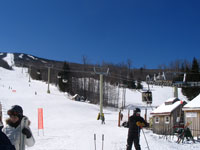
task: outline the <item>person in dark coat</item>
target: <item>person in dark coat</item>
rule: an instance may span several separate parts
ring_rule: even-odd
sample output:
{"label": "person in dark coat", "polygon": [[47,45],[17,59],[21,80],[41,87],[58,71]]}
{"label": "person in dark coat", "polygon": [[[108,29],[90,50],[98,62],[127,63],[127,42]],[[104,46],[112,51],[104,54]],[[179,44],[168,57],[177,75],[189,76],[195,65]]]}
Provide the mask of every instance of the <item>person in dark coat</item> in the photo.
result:
{"label": "person in dark coat", "polygon": [[140,116],[141,110],[138,108],[136,108],[133,115],[129,117],[128,126],[129,127],[128,134],[127,145],[127,149],[125,150],[131,150],[132,148],[132,147],[133,142],[136,150],[141,150],[139,142],[140,136],[140,131],[142,127],[147,127],[150,125]]}
{"label": "person in dark coat", "polygon": [[11,143],[7,136],[1,131],[3,130],[0,130],[0,150],[15,150],[15,148]]}

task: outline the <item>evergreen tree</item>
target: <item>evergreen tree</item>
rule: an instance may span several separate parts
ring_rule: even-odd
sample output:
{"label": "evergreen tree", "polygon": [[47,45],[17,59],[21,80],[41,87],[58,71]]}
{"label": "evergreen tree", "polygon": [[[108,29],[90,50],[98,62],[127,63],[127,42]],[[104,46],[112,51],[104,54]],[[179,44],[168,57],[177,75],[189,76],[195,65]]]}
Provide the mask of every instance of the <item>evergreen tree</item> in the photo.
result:
{"label": "evergreen tree", "polygon": [[[187,73],[186,77],[186,81],[189,82],[200,82],[199,67],[199,65],[195,57],[193,60],[191,71],[186,65],[186,73]],[[191,100],[197,96],[198,94],[199,96],[200,91],[200,87],[183,87],[182,90],[183,95],[184,95],[190,100]]]}
{"label": "evergreen tree", "polygon": [[197,96],[198,96],[200,92],[200,88],[198,87],[183,87],[182,90],[183,95],[184,95],[189,99],[187,100],[192,100],[193,99]]}
{"label": "evergreen tree", "polygon": [[199,79],[199,65],[195,57],[193,60],[191,71],[192,81],[199,81],[200,77]]}

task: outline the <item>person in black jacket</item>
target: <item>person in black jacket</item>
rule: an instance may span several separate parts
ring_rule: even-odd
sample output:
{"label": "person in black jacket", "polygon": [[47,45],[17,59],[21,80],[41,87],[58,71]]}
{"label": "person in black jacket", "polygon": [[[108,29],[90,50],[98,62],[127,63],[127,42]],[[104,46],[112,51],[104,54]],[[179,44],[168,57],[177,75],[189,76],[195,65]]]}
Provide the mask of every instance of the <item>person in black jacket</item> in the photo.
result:
{"label": "person in black jacket", "polygon": [[136,150],[141,150],[139,142],[140,134],[141,127],[146,127],[150,125],[140,116],[141,110],[138,108],[136,108],[133,115],[129,117],[128,126],[129,127],[128,134],[127,145],[127,149],[125,150],[131,150],[132,148],[132,147],[133,142]]}
{"label": "person in black jacket", "polygon": [[0,130],[0,150],[15,150],[15,148],[11,143],[7,136]]}

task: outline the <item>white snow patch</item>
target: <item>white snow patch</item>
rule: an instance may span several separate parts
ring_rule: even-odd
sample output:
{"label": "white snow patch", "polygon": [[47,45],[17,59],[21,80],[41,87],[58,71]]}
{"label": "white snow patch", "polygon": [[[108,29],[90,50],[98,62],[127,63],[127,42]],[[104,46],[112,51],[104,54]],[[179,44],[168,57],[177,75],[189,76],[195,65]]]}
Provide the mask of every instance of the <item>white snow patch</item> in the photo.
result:
{"label": "white snow patch", "polygon": [[10,53],[7,53],[7,56],[2,59],[5,60],[8,64],[8,65],[12,67],[14,64],[14,54]]}
{"label": "white snow patch", "polygon": [[19,57],[20,58],[22,59],[24,55],[25,54],[20,54]]}
{"label": "white snow patch", "polygon": [[35,60],[36,60],[38,59],[33,56],[29,55],[28,54],[29,57]]}

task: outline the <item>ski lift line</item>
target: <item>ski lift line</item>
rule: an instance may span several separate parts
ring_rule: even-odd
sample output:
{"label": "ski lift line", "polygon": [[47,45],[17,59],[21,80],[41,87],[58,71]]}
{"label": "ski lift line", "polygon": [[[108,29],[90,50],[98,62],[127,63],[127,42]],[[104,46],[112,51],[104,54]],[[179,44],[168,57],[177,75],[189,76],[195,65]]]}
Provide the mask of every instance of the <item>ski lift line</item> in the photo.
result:
{"label": "ski lift line", "polygon": [[[127,78],[126,76],[118,75],[111,73],[109,73],[108,76],[109,77],[116,79],[128,81],[131,81],[135,79],[132,78]],[[56,68],[52,68],[55,70],[62,71],[67,71],[71,73],[82,73],[89,74],[93,74],[95,73],[91,71],[87,71],[73,70],[65,70]],[[36,68],[35,66],[31,66],[33,69],[33,67]],[[48,67],[42,67],[46,69]],[[193,74],[191,73],[186,73],[189,74]],[[199,72],[198,74],[200,74]]]}
{"label": "ski lift line", "polygon": [[[190,73],[186,72],[172,71],[168,71],[164,72],[165,74],[169,73],[182,74],[186,73],[187,74],[199,74],[200,76],[200,71],[199,73],[195,73],[189,72]],[[94,68],[94,67],[98,68],[102,68],[103,67],[93,66],[87,66],[87,68]],[[54,70],[59,70],[63,71],[63,69],[60,69],[52,67]],[[28,65],[35,68],[36,68],[35,65]],[[42,66],[39,67],[40,68],[46,68],[48,67]],[[78,68],[74,67],[69,67],[71,68],[78,69],[76,68],[81,69],[77,67]],[[38,69],[38,65],[37,67]],[[105,68],[104,66],[103,68]],[[51,65],[52,65],[52,64],[51,63]],[[24,65],[23,64],[23,66],[24,66]]]}
{"label": "ski lift line", "polygon": [[[73,72],[80,73],[93,73],[88,71],[83,71],[71,70],[67,70],[55,68],[51,68],[54,70],[61,71]],[[47,69],[49,67],[43,67],[41,68]],[[34,68],[36,68],[35,66]]]}
{"label": "ski lift line", "polygon": [[[52,68],[55,70],[62,71],[66,71],[70,73],[83,73],[90,74],[94,74],[94,72],[90,71],[84,71],[70,70],[65,70],[56,68]],[[131,78],[128,78],[124,76],[124,79],[123,77],[119,77],[111,76],[109,73],[108,76],[109,77],[122,80],[131,81],[135,79]],[[48,69],[46,67],[43,68]]]}
{"label": "ski lift line", "polygon": [[[80,73],[84,73],[93,74],[93,71],[82,71],[78,70],[80,71],[74,70],[66,70],[53,67],[50,67],[54,70],[63,71],[73,72]],[[120,75],[120,78],[119,75],[115,74],[112,73],[114,75],[119,77],[115,77],[117,78],[126,79],[127,81],[127,76]],[[42,69],[47,69],[48,67],[43,66],[39,68],[41,69],[44,68]],[[32,66],[31,64],[31,68],[36,68],[36,69],[39,67]],[[134,78],[129,78],[130,80]],[[108,73],[108,75],[111,74],[111,73]]]}
{"label": "ski lift line", "polygon": [[[118,75],[120,74],[110,73],[111,74],[120,78],[123,77],[124,78],[128,78],[127,76],[121,75],[122,74]],[[129,76],[130,79],[134,79],[132,78],[130,78]]]}
{"label": "ski lift line", "polygon": [[[86,71],[82,70],[84,71],[76,70],[66,70],[53,67],[51,68],[54,70],[61,71],[65,71],[73,73],[83,73],[90,74],[94,74],[93,71]],[[134,80],[133,78],[129,78],[126,76],[114,74],[115,73],[109,73],[108,76],[113,78],[118,79],[129,81]],[[40,67],[40,69],[43,68],[43,69],[47,69],[49,67],[47,67],[43,66],[45,67]],[[32,68],[36,68],[37,69],[35,66],[31,66]],[[111,76],[110,74],[111,74],[113,75]]]}
{"label": "ski lift line", "polygon": [[[61,68],[58,69],[58,66],[56,69],[55,66],[52,64],[48,64],[50,65],[39,66],[40,69],[44,69],[50,67],[56,70],[64,70]],[[104,68],[106,67],[97,66],[86,66],[88,67],[83,67],[83,69],[88,68],[92,68],[93,70],[94,67],[97,68]],[[38,68],[38,66],[31,64],[32,65],[27,65],[35,68]],[[69,67],[72,69],[80,69],[80,67]],[[23,64],[23,66],[24,66],[24,65]]]}
{"label": "ski lift line", "polygon": [[108,77],[110,77],[114,79],[126,80],[127,81],[133,81],[129,78],[130,79],[127,78],[123,78],[112,76],[109,75]]}
{"label": "ski lift line", "polygon": [[170,73],[173,74],[185,74],[185,73],[190,75],[191,74],[199,74],[200,76],[200,71],[199,73],[189,72],[164,72],[168,74]]}

